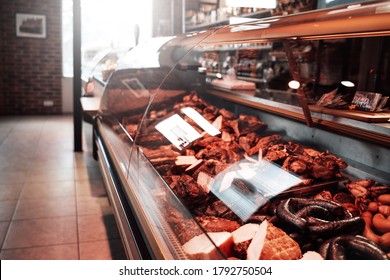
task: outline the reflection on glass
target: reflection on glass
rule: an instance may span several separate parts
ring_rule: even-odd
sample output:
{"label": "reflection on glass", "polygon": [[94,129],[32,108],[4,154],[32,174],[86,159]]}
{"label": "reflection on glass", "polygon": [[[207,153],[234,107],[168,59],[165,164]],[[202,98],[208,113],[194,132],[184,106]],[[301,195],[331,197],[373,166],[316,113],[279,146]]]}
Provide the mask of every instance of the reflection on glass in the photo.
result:
{"label": "reflection on glass", "polygon": [[302,179],[282,169],[278,166],[266,160],[262,160],[255,162],[243,160],[236,163],[215,177],[210,188],[213,193],[220,199],[238,216],[245,221],[257,210],[273,197],[294,186],[302,182]]}

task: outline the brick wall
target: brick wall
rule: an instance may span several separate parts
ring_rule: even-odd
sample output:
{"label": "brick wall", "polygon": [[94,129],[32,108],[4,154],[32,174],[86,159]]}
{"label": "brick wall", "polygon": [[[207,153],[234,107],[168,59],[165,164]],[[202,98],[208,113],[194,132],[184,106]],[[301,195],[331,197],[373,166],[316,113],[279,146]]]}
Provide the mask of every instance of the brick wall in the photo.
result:
{"label": "brick wall", "polygon": [[[0,114],[5,115],[59,114],[62,110],[61,87],[62,68],[61,37],[61,0],[0,0],[0,55],[1,59],[0,68]],[[46,38],[42,39],[35,38],[19,37],[16,36],[16,13],[37,14],[46,15]],[[49,100],[54,102],[53,106],[44,106],[44,100]]]}

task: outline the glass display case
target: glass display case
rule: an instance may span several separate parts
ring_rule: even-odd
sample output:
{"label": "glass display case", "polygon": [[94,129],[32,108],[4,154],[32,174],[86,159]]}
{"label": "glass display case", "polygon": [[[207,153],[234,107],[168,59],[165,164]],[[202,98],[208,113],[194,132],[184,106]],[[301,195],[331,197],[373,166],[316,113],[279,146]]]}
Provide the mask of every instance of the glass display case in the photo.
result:
{"label": "glass display case", "polygon": [[90,63],[86,65],[82,72],[83,90],[83,96],[88,97],[96,96],[101,97],[103,94],[104,87],[113,71],[116,69],[118,60],[128,52],[132,49],[126,48],[116,48],[114,49],[106,49],[98,53]]}
{"label": "glass display case", "polygon": [[389,94],[390,68],[390,6],[388,2],[379,1],[266,19],[168,38],[155,38],[134,48],[123,57],[107,82],[94,126],[95,151],[129,259],[389,259],[389,231],[388,220],[390,203],[389,150],[390,136],[389,113],[383,105],[381,111],[359,111],[353,106],[356,93],[380,93],[379,100],[385,103]]}

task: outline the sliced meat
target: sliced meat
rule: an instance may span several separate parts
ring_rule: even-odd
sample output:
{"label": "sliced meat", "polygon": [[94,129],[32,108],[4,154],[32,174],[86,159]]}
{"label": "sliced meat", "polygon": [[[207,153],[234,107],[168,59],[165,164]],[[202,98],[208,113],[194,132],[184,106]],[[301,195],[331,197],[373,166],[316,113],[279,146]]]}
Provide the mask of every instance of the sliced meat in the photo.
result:
{"label": "sliced meat", "polygon": [[207,216],[203,215],[205,216],[199,216],[195,217],[195,218],[203,229],[207,232],[220,232],[222,231],[231,232],[239,228],[240,224],[235,221],[230,220],[213,216]]}

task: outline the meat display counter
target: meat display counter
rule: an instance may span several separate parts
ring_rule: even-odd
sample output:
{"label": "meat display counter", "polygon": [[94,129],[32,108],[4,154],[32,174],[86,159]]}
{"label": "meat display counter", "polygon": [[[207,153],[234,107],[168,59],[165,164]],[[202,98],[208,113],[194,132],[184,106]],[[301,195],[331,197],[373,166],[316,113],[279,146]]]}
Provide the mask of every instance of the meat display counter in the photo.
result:
{"label": "meat display counter", "polygon": [[[384,101],[389,94],[390,68],[390,3],[376,1],[286,16],[269,18],[245,24],[234,25],[167,38],[155,38],[134,48],[119,63],[106,85],[98,114],[94,121],[95,155],[99,163],[125,248],[129,259],[388,259],[390,251],[390,195],[389,160],[390,126],[386,117],[387,111],[371,112],[325,107],[317,108],[320,100],[333,98],[346,101],[351,88],[343,89],[344,81],[353,83],[354,91],[380,93]],[[353,111],[342,115],[332,114],[329,110]]]}

